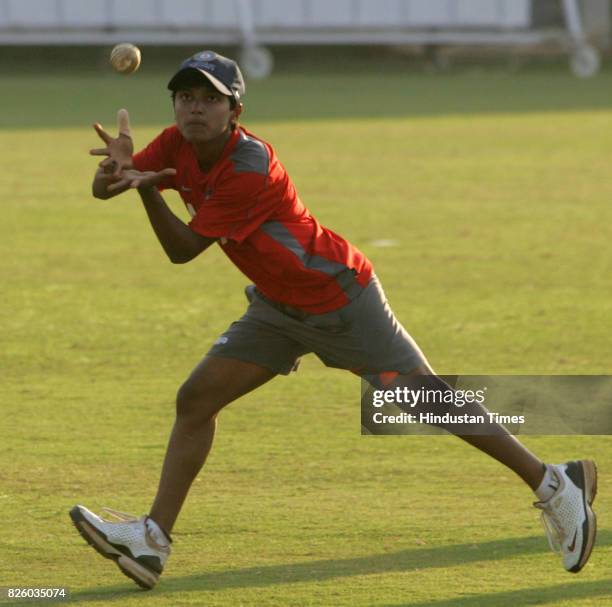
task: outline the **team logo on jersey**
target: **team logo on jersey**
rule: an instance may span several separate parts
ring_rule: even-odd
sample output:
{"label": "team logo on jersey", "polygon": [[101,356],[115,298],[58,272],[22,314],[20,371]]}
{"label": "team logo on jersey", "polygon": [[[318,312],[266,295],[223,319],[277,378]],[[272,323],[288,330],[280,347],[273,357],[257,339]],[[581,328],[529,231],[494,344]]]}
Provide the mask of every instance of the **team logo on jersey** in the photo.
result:
{"label": "team logo on jersey", "polygon": [[214,345],[223,345],[227,343],[229,341],[227,337],[225,336],[220,336],[214,343]]}

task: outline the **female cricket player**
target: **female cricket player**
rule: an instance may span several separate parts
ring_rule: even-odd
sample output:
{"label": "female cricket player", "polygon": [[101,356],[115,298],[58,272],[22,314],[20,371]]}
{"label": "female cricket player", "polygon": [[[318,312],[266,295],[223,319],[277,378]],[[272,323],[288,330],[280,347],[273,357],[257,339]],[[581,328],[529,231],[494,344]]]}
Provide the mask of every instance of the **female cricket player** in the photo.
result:
{"label": "female cricket player", "polygon": [[[171,532],[193,481],[203,465],[212,446],[219,411],[228,404],[280,374],[290,374],[303,354],[313,352],[328,366],[349,370],[373,383],[384,378],[392,386],[408,381],[431,389],[450,389],[433,371],[420,349],[393,314],[368,258],[345,239],[319,224],[304,206],[272,146],[237,123],[243,109],[244,79],[236,62],[209,50],[186,59],[169,81],[176,122],[134,156],[127,111],[118,113],[119,134],[113,138],[98,123],[94,127],[105,146],[91,151],[104,157],[93,179],[93,196],[106,200],[133,188],[138,192],[154,232],[171,262],[179,264],[189,262],[215,243],[253,284],[247,290],[248,310],[221,335],[177,392],[175,419],[164,460],[159,487],[148,514],[139,518],[109,511],[118,521],[105,520],[79,504],[70,511],[71,518],[85,540],[144,589],[155,586],[171,551]],[[456,427],[445,428],[512,470],[535,492],[552,546],[561,551],[566,570],[580,572],[591,554],[596,534],[596,519],[591,507],[596,494],[597,472],[594,462],[585,459],[557,465],[543,463],[502,426],[489,422],[483,432],[464,434]],[[172,213],[160,193],[168,188],[178,191],[191,218],[188,225]],[[470,413],[486,413],[482,406],[473,402]]]}

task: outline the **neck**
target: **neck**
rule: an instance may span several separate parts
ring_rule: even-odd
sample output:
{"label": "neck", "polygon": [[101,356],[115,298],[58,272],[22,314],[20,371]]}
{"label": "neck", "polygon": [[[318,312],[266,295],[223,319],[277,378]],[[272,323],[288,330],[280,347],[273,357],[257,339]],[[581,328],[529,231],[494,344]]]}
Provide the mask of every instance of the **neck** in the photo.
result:
{"label": "neck", "polygon": [[214,139],[204,142],[196,142],[192,143],[198,162],[199,168],[206,173],[219,159],[227,142],[231,135],[232,131],[228,129]]}

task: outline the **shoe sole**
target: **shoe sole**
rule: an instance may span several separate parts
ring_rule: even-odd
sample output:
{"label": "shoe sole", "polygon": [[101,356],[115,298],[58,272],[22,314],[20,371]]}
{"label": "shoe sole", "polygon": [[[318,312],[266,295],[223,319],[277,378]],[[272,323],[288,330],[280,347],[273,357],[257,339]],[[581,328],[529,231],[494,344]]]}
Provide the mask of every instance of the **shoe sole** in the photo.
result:
{"label": "shoe sole", "polygon": [[144,567],[134,560],[123,553],[113,545],[107,541],[106,537],[88,522],[80,511],[78,507],[74,507],[70,511],[69,515],[75,527],[83,539],[103,557],[114,561],[122,572],[139,586],[146,590],[152,589],[157,583],[160,575]]}
{"label": "shoe sole", "polygon": [[583,493],[584,499],[584,506],[586,514],[586,520],[583,526],[583,534],[586,540],[583,544],[583,548],[578,563],[568,571],[574,573],[578,573],[586,564],[592,552],[594,546],[597,533],[597,520],[591,506],[597,494],[597,467],[594,461],[588,460],[583,460],[575,463],[579,464],[584,489]]}

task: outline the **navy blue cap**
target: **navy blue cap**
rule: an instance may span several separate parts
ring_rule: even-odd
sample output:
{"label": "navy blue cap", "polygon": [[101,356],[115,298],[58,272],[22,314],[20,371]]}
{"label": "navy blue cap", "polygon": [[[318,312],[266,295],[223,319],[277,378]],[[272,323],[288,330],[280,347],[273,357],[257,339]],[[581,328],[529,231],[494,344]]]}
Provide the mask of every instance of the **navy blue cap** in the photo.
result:
{"label": "navy blue cap", "polygon": [[183,62],[168,84],[168,89],[173,91],[179,89],[186,75],[195,70],[207,78],[218,91],[225,95],[233,97],[236,101],[240,101],[245,92],[245,85],[243,77],[238,65],[235,61],[211,51],[203,51],[194,55]]}

